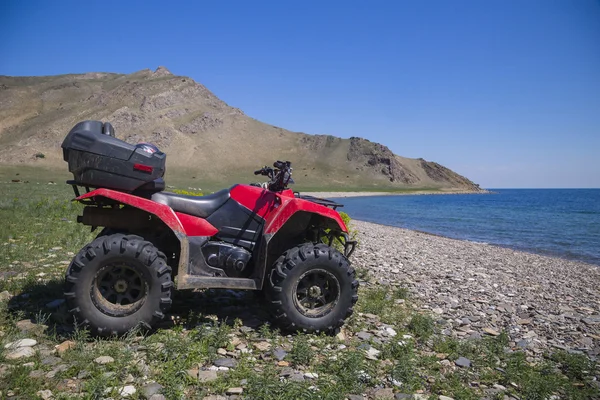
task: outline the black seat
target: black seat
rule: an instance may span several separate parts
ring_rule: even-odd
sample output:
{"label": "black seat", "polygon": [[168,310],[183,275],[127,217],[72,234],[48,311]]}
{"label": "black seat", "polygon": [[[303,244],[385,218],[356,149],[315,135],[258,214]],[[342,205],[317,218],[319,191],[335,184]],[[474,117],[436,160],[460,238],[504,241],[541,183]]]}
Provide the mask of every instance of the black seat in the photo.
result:
{"label": "black seat", "polygon": [[208,196],[191,196],[165,192],[160,192],[152,195],[151,199],[157,203],[164,204],[170,207],[175,211],[203,218],[207,218],[209,216],[224,204],[230,197],[230,189],[224,189]]}

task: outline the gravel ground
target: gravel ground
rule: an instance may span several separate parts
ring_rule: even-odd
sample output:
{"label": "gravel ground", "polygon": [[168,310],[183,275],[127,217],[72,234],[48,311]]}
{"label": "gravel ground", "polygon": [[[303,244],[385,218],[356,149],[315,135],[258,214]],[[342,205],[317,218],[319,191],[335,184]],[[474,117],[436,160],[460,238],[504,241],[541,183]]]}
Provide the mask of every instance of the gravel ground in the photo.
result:
{"label": "gravel ground", "polygon": [[513,345],[524,348],[531,357],[540,356],[546,349],[555,348],[584,352],[595,359],[600,352],[600,269],[594,265],[522,252],[496,246],[452,239],[419,232],[360,221],[353,221],[353,228],[358,231],[359,246],[352,257],[354,266],[369,269],[373,281],[385,284],[400,283],[410,289],[422,307],[437,315],[444,334],[459,337],[477,337],[481,335],[495,335],[503,330],[507,332]]}

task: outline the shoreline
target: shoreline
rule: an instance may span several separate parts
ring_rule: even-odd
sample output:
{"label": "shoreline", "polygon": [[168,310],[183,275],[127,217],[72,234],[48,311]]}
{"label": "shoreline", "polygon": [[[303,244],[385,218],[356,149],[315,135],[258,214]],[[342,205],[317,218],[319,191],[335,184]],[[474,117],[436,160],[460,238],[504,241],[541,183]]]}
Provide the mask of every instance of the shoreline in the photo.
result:
{"label": "shoreline", "polygon": [[473,240],[456,238],[422,230],[392,225],[364,220],[352,219],[352,221],[358,221],[390,228],[395,228],[407,230],[409,231],[441,238],[482,245],[486,245],[519,252],[551,258],[567,261],[576,262],[595,267],[600,269],[600,262],[599,264],[575,258],[571,258],[555,253],[545,253],[531,249],[518,248],[513,246],[487,242],[481,242]]}
{"label": "shoreline", "polygon": [[460,338],[480,337],[505,331],[509,335],[511,347],[524,349],[529,357],[539,358],[547,348],[566,349],[584,352],[595,359],[600,353],[600,268],[593,264],[531,253],[489,244],[473,242],[357,220],[350,223],[357,232],[358,246],[351,260],[354,266],[368,271],[371,277],[365,285],[405,286],[417,300],[422,309],[434,314],[444,335]]}
{"label": "shoreline", "polygon": [[475,191],[462,191],[458,190],[440,191],[417,190],[417,191],[404,192],[374,191],[351,191],[347,192],[337,191],[323,191],[313,192],[309,191],[305,192],[300,192],[301,195],[307,195],[315,197],[328,199],[333,198],[361,197],[380,196],[397,196],[420,195],[446,195],[469,194],[492,194],[495,193],[487,190]]}

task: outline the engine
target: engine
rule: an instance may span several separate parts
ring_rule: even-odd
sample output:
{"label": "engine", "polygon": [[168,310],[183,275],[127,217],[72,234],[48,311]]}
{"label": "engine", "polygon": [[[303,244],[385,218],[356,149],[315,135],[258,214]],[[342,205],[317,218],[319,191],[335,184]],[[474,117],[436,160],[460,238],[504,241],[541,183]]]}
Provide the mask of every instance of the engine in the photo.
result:
{"label": "engine", "polygon": [[202,251],[207,264],[212,267],[222,269],[228,277],[242,277],[246,275],[248,271],[245,271],[252,254],[245,249],[225,242],[208,242],[202,247]]}

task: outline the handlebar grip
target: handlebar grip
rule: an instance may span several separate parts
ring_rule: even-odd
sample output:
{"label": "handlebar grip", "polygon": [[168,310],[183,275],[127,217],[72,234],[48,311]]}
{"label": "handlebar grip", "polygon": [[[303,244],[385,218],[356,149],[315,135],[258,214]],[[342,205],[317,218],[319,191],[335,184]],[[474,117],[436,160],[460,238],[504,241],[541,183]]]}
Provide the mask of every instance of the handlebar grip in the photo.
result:
{"label": "handlebar grip", "polygon": [[258,175],[262,173],[263,172],[262,168],[261,170],[258,170],[254,171],[254,175]]}

